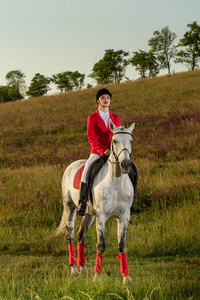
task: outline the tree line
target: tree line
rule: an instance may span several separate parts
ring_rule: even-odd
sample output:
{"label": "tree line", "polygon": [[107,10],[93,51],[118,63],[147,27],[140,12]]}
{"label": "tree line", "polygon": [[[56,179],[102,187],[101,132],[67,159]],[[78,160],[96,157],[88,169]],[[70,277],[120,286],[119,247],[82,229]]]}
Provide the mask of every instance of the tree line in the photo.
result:
{"label": "tree line", "polygon": [[[98,86],[99,85],[116,82],[120,82],[123,80],[129,80],[126,76],[126,69],[128,65],[132,65],[139,73],[141,78],[156,76],[163,69],[167,69],[169,75],[171,72],[171,64],[172,58],[175,63],[181,63],[186,65],[191,70],[197,69],[200,58],[200,24],[199,26],[196,21],[187,25],[188,29],[177,45],[174,45],[174,41],[177,36],[175,33],[170,31],[168,26],[153,32],[153,37],[149,39],[148,44],[151,50],[147,51],[141,50],[133,52],[132,58],[129,53],[123,50],[114,51],[113,49],[105,50],[104,57],[94,64],[91,74],[87,76],[96,80]],[[84,85],[85,77],[86,75],[76,71],[75,72],[67,71],[52,75],[52,77],[46,77],[37,72],[32,79],[27,91],[25,85],[25,76],[19,69],[6,73],[7,86],[0,86],[0,102],[15,101],[13,100],[23,99],[25,95],[32,97],[45,96],[50,89],[50,83],[54,83],[61,92],[81,89]],[[87,88],[92,87],[88,83]]]}

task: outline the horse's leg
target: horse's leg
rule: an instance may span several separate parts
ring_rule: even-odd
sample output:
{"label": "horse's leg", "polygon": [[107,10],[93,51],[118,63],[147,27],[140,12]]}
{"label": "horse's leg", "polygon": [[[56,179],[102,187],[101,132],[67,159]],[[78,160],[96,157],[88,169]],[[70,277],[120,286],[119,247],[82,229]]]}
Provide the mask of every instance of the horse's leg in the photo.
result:
{"label": "horse's leg", "polygon": [[78,265],[80,268],[80,272],[83,273],[88,273],[88,271],[85,264],[85,256],[84,243],[89,227],[93,224],[95,217],[96,216],[86,215],[82,218],[82,219],[81,223],[77,231],[77,241],[78,259]]}
{"label": "horse's leg", "polygon": [[126,284],[132,282],[132,280],[129,274],[127,263],[126,246],[126,235],[129,218],[128,220],[127,217],[123,217],[118,220],[118,243],[119,251],[120,253],[118,257],[120,257],[121,273],[123,277],[123,284]]}
{"label": "horse's leg", "polygon": [[102,215],[101,215],[97,217],[96,221],[97,239],[96,249],[97,251],[96,261],[94,271],[95,275],[94,279],[96,282],[100,276],[101,270],[102,272],[102,267],[103,253],[105,250],[104,234],[105,226],[105,221],[106,221],[104,216]]}
{"label": "horse's leg", "polygon": [[68,202],[67,209],[65,207],[66,217],[66,232],[68,244],[69,256],[69,264],[71,267],[71,274],[74,275],[79,274],[79,272],[77,268],[77,264],[75,252],[74,247],[74,226],[76,214],[76,208],[72,203],[70,206]]}

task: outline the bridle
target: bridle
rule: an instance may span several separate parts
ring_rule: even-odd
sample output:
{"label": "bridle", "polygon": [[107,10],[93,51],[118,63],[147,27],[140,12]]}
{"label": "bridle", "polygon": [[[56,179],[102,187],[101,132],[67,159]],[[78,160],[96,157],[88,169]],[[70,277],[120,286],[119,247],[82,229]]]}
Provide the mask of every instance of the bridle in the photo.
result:
{"label": "bridle", "polygon": [[[111,141],[111,146],[112,152],[114,156],[115,160],[115,162],[111,162],[109,158],[109,162],[114,164],[119,163],[119,158],[120,154],[124,151],[128,151],[129,156],[131,159],[131,155],[133,151],[132,149],[131,154],[127,148],[123,148],[119,153],[118,155],[115,153],[113,145],[113,138]],[[117,132],[113,133],[113,136],[117,134],[127,134],[131,135],[131,133],[127,132]]]}

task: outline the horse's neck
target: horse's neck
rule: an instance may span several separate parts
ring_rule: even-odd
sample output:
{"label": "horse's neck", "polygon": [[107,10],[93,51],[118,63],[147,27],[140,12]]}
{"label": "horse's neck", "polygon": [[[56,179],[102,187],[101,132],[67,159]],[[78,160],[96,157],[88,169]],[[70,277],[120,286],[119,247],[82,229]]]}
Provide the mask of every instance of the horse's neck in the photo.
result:
{"label": "horse's neck", "polygon": [[116,162],[113,154],[111,153],[109,157],[109,160],[108,165],[109,163],[108,170],[108,174],[109,174],[111,178],[115,179],[116,177],[116,179],[120,177],[121,175],[121,170],[119,164],[117,163]]}

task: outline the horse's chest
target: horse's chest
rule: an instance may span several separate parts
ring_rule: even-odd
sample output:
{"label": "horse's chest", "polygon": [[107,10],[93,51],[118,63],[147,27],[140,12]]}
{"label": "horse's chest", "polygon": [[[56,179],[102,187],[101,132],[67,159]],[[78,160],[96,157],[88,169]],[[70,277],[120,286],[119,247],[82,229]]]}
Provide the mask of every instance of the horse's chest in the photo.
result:
{"label": "horse's chest", "polygon": [[107,189],[107,191],[104,190],[102,194],[103,194],[103,198],[107,200],[105,201],[109,201],[109,199],[113,199],[123,201],[125,201],[130,198],[132,194],[132,190],[129,186],[125,187],[121,186],[120,188],[120,186],[114,189],[112,187]]}
{"label": "horse's chest", "polygon": [[132,202],[133,196],[133,187],[131,183],[132,182],[123,181],[125,182],[112,182],[108,184],[98,186],[95,192],[95,200],[97,207],[101,207],[101,210],[105,211],[111,214],[114,212],[119,211],[124,211],[128,208],[129,208]]}

